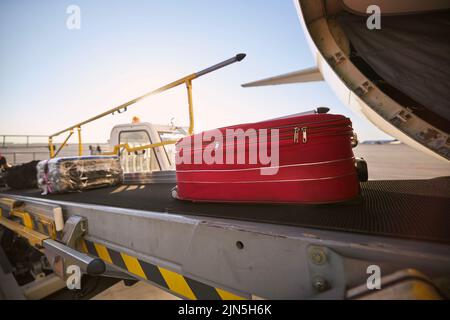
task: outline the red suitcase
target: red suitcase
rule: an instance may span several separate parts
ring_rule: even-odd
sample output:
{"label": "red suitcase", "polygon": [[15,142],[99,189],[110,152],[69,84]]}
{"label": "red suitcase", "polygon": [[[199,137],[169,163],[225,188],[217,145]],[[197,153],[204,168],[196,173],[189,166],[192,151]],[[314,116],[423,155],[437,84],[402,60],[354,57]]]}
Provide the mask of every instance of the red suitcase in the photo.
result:
{"label": "red suitcase", "polygon": [[[180,140],[176,145],[177,155],[177,187],[173,193],[174,197],[184,200],[216,202],[288,203],[327,203],[344,201],[356,197],[359,193],[360,187],[352,147],[354,136],[350,120],[342,115],[320,114],[295,115],[256,123],[245,124],[203,132]],[[269,152],[265,155],[274,156],[270,163],[260,153],[256,165],[254,157],[255,149],[264,151],[264,144]],[[248,133],[247,137],[241,134],[231,132],[240,129]],[[275,160],[278,147],[278,161]],[[267,129],[267,138],[263,133]],[[276,139],[278,131],[278,143]]]}

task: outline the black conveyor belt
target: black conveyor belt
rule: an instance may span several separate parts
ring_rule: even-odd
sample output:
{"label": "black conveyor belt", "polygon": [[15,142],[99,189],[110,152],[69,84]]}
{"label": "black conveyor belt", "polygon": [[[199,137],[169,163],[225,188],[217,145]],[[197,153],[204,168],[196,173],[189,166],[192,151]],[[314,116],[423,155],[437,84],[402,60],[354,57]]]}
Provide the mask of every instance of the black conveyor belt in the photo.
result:
{"label": "black conveyor belt", "polygon": [[179,214],[217,217],[314,228],[420,240],[450,243],[450,176],[428,180],[414,180],[370,181],[362,184],[362,195],[361,199],[348,203],[319,205],[265,205],[202,203],[193,203],[171,199],[170,191],[173,184],[157,184],[147,185],[142,189],[126,190],[117,193],[119,187],[93,190],[77,193],[41,196],[39,190],[15,191],[2,191],[3,194],[15,194],[62,201],[67,201]]}

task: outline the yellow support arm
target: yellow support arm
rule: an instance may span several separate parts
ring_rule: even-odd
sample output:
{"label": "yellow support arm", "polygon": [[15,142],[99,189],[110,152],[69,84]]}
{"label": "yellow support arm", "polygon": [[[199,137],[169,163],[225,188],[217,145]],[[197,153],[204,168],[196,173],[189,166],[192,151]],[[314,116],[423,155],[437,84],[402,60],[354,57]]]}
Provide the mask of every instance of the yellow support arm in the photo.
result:
{"label": "yellow support arm", "polygon": [[49,137],[48,142],[49,140],[49,148],[50,158],[53,158],[55,155],[54,151],[54,147],[52,139],[52,137]]}
{"label": "yellow support arm", "polygon": [[67,137],[58,149],[52,158],[57,156],[59,153],[65,146],[70,138],[73,134],[73,130],[72,129],[69,133],[68,137]]}
{"label": "yellow support arm", "polygon": [[190,125],[188,131],[189,135],[192,135],[194,132],[194,113],[193,108],[192,89],[192,82],[191,80],[187,80],[186,83],[188,98],[189,111],[189,115]]}
{"label": "yellow support arm", "polygon": [[153,148],[166,145],[175,144],[177,143],[177,140],[167,140],[169,141],[165,141],[157,143],[136,147],[130,147],[127,143],[114,146],[114,148],[112,152],[104,153],[101,154],[104,155],[117,155],[119,152],[121,148],[125,148],[127,152],[131,152],[138,151],[146,149]]}
{"label": "yellow support arm", "polygon": [[188,94],[189,112],[190,125],[189,128],[189,134],[192,134],[194,130],[194,120],[192,96],[192,80],[236,62],[238,62],[244,59],[246,55],[241,53],[231,58],[210,67],[184,77],[172,82],[157,89],[144,94],[134,99],[86,120],[49,136],[49,143],[50,157],[52,158],[55,156],[52,138],[65,132],[70,131],[76,128],[78,130],[79,146],[79,155],[82,156],[81,128],[82,126],[98,119],[122,110],[126,110],[128,106],[132,105],[146,98],[170,89],[175,87],[184,83],[187,85]]}
{"label": "yellow support arm", "polygon": [[43,246],[43,241],[49,238],[49,236],[42,234],[27,227],[21,225],[15,222],[10,220],[3,217],[0,217],[0,224],[16,233],[25,238],[29,241],[32,246],[36,246],[41,247]]}
{"label": "yellow support arm", "polygon": [[78,144],[79,156],[82,156],[83,154],[82,138],[81,133],[81,127],[80,125],[77,129],[78,133]]}

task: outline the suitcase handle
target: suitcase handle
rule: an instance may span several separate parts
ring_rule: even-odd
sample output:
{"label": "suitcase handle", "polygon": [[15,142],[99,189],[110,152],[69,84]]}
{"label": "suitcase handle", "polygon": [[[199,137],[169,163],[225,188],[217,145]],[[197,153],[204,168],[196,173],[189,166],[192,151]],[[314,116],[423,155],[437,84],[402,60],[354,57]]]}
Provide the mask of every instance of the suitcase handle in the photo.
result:
{"label": "suitcase handle", "polygon": [[212,66],[200,71],[196,73],[197,77],[199,77],[229,65],[233,63],[242,61],[246,56],[247,55],[243,53],[239,53],[234,57],[231,58]]}
{"label": "suitcase handle", "polygon": [[318,114],[325,114],[329,112],[330,110],[330,108],[326,107],[318,107],[315,112]]}

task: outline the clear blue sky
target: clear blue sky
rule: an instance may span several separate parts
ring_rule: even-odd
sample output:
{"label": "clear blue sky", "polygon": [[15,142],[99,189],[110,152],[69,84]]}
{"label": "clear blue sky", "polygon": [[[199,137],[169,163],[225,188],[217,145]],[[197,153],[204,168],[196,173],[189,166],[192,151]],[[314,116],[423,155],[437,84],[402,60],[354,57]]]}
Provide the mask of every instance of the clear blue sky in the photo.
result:
{"label": "clear blue sky", "polygon": [[[244,61],[194,81],[194,94],[196,131],[245,122],[250,122],[309,110],[319,106],[329,106],[333,112],[350,116],[361,139],[389,138],[371,124],[343,106],[325,83],[299,84],[245,89],[240,87],[241,83],[312,66],[313,61],[305,40],[293,2],[289,0],[230,0],[226,1],[206,0],[175,1],[137,0],[0,0],[0,134],[50,134],[128,100],[175,79],[228,58],[239,52],[248,53]],[[140,103],[122,115],[111,116],[85,127],[85,141],[99,142],[108,139],[110,128],[115,124],[129,122],[135,114],[145,121],[166,124],[174,115],[176,124],[184,125],[188,124],[185,87],[181,87]],[[66,29],[67,7],[72,4],[81,7],[81,30]]]}

